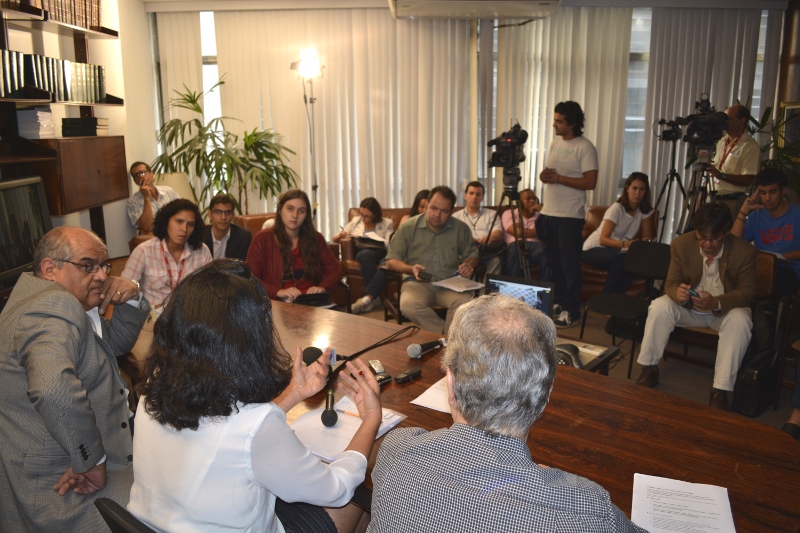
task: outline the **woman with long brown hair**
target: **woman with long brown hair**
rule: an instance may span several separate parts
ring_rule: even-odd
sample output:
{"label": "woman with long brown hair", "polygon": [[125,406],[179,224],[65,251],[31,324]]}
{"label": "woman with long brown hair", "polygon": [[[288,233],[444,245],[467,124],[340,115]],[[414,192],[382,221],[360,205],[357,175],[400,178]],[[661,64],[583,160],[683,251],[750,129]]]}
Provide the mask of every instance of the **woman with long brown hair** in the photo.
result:
{"label": "woman with long brown hair", "polygon": [[251,245],[247,257],[247,261],[253,273],[263,284],[270,298],[277,298],[292,301],[302,294],[313,294],[331,291],[343,276],[340,266],[331,252],[324,238],[313,226],[310,202],[306,193],[298,189],[292,189],[280,195],[274,227],[258,232]]}

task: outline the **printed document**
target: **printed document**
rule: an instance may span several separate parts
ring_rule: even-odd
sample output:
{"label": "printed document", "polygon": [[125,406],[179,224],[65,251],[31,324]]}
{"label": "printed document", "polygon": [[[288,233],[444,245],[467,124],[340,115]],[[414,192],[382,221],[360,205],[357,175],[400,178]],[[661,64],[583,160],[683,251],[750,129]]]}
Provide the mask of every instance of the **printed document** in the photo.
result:
{"label": "printed document", "polygon": [[[321,415],[324,408],[312,410],[295,420],[291,425],[300,441],[308,447],[313,454],[317,456],[325,462],[332,462],[344,451],[361,424],[361,419],[358,415],[356,406],[346,395],[333,406],[339,418],[333,427],[326,427],[322,424]],[[382,436],[402,421],[406,416],[384,407],[382,420],[376,439]]]}
{"label": "printed document", "polygon": [[451,412],[448,400],[446,377],[441,379],[429,388],[422,394],[410,403],[442,412],[450,413]]}
{"label": "printed document", "polygon": [[735,532],[734,524],[727,489],[719,486],[693,483],[636,473],[634,479],[631,519],[634,524],[645,529],[651,533],[693,532],[702,533],[718,532],[723,533]]}
{"label": "printed document", "polygon": [[463,277],[457,274],[456,276],[439,281],[430,283],[435,286],[438,286],[459,292],[464,292],[472,290],[482,289],[486,286],[482,283],[480,283]]}

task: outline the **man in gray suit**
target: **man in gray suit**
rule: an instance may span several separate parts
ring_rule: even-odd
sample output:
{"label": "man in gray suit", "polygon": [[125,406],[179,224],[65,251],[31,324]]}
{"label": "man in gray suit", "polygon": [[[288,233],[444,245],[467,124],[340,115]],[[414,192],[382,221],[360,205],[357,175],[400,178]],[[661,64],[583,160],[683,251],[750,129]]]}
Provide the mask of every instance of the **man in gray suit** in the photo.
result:
{"label": "man in gray suit", "polygon": [[[107,248],[95,234],[77,227],[58,227],[44,236],[35,251],[33,274],[24,273],[18,281],[0,317],[0,487],[0,530],[7,532],[109,531],[92,503],[96,497],[108,497],[126,505],[132,483],[132,445],[126,387],[119,374],[115,356],[127,353],[133,346],[151,307],[140,294],[137,283],[117,277],[108,277]],[[110,323],[101,317],[110,303],[116,305]]]}

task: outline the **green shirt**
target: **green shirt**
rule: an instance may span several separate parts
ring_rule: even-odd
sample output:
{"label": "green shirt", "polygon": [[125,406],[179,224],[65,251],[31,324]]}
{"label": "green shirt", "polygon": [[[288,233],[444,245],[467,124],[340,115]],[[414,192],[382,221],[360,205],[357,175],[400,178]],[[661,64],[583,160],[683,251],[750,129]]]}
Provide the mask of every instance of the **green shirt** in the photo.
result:
{"label": "green shirt", "polygon": [[[468,225],[456,219],[451,216],[439,232],[435,233],[428,228],[425,213],[411,218],[400,226],[390,242],[386,259],[398,259],[410,265],[420,264],[425,267],[425,271],[433,275],[435,280],[440,280],[452,277],[460,264],[467,258],[478,256],[478,249],[473,240],[471,231]],[[406,279],[414,277],[409,275]]]}

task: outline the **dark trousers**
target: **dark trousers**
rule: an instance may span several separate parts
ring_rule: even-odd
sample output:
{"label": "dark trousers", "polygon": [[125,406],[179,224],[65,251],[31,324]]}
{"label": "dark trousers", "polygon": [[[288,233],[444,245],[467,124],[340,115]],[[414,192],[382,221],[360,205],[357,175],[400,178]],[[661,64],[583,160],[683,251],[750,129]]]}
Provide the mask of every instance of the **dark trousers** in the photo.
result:
{"label": "dark trousers", "polygon": [[580,297],[582,277],[580,265],[583,241],[582,234],[584,219],[560,217],[544,216],[540,224],[545,240],[545,266],[542,279],[552,282],[555,286],[555,301],[575,319],[580,316]]}
{"label": "dark trousers", "polygon": [[[519,261],[519,257],[517,247],[515,242],[511,242],[507,246],[503,253],[504,257],[504,273],[507,275],[520,278],[524,277]],[[537,241],[526,241],[525,243],[528,256],[527,258],[529,266],[536,265],[542,267],[544,255],[542,248],[541,243]]]}
{"label": "dark trousers", "polygon": [[625,293],[633,281],[633,277],[627,274],[624,270],[623,266],[626,254],[616,249],[603,246],[599,246],[582,252],[581,260],[588,265],[596,269],[608,271],[606,281],[603,289],[603,293]]}
{"label": "dark trousers", "polygon": [[378,297],[383,290],[385,282],[385,274],[378,268],[382,259],[376,252],[368,249],[362,249],[357,253],[355,259],[361,264],[361,271],[365,289],[365,294],[369,295],[374,299]]}

